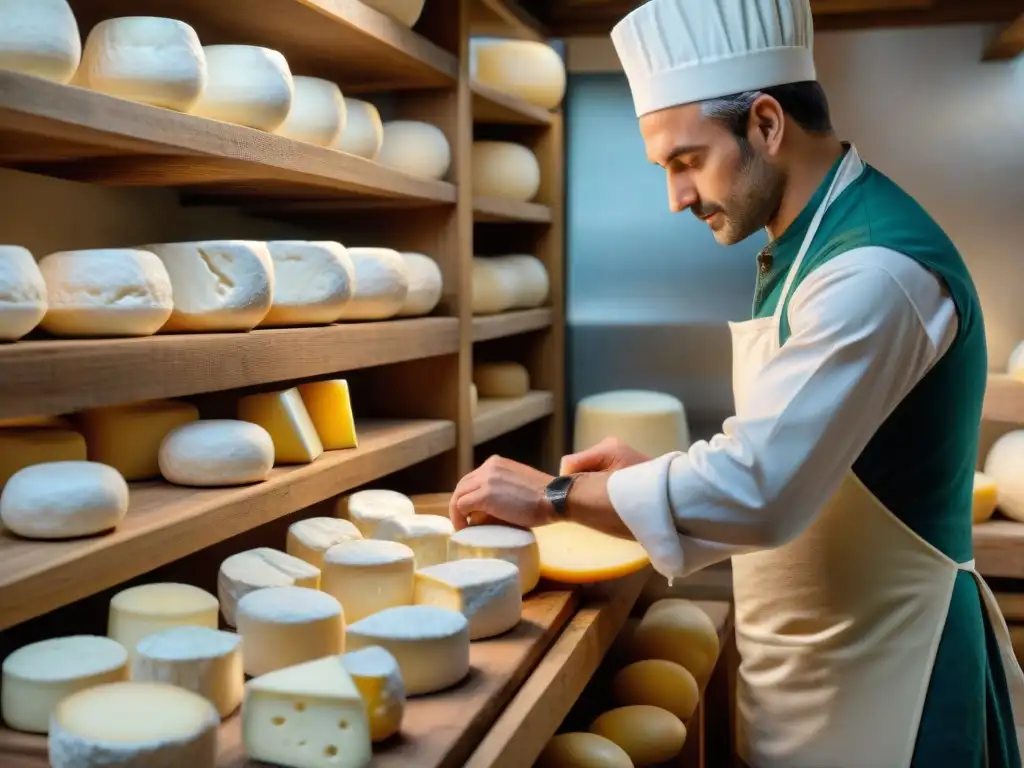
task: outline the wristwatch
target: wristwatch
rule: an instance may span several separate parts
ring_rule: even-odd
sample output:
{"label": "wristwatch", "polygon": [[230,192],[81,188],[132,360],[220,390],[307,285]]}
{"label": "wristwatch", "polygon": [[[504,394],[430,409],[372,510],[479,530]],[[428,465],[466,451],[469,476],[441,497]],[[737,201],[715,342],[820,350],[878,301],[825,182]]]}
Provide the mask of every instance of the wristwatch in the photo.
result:
{"label": "wristwatch", "polygon": [[576,479],[576,475],[557,476],[544,488],[544,495],[546,500],[552,505],[555,515],[560,518],[564,518],[567,513],[567,506],[568,496],[571,488]]}

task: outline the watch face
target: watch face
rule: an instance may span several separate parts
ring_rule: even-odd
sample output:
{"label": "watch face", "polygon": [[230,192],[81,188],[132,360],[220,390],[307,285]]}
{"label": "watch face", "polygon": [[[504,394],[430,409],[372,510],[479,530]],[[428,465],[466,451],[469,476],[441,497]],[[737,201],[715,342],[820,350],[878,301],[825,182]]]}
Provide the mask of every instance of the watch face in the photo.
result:
{"label": "watch face", "polygon": [[549,490],[561,492],[565,490],[570,486],[574,479],[572,476],[561,476],[555,478],[548,486]]}

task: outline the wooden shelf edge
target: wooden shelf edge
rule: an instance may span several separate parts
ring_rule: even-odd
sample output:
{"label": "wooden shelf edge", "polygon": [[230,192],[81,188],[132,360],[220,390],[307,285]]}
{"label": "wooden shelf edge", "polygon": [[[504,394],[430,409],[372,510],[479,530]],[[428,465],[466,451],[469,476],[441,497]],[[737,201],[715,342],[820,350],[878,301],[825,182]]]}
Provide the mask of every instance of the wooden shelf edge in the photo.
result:
{"label": "wooden shelf edge", "polygon": [[492,315],[472,317],[472,341],[478,342],[496,339],[530,332],[550,327],[553,321],[553,309],[549,307],[543,307],[534,309],[518,310]]}
{"label": "wooden shelf edge", "polygon": [[1006,578],[1024,578],[1024,523],[1008,520],[995,519],[972,526],[974,555],[977,571],[985,577]]}
{"label": "wooden shelf edge", "polygon": [[473,96],[472,113],[474,122],[481,124],[503,124],[545,126],[551,126],[553,119],[552,113],[515,96],[480,82],[474,81],[470,84]]}
{"label": "wooden shelf edge", "polygon": [[543,41],[549,36],[543,25],[520,5],[516,0],[474,0],[471,11],[470,32],[473,36],[501,37]]}
{"label": "wooden shelf edge", "polygon": [[552,414],[554,410],[554,398],[552,392],[534,391],[521,398],[493,399],[484,398],[479,400],[473,422],[473,433],[474,445],[479,445]]}
{"label": "wooden shelf edge", "polygon": [[411,421],[358,421],[360,448],[328,452],[309,465],[275,468],[266,482],[236,488],[198,489],[155,483],[132,485],[130,512],[114,532],[96,537],[67,541],[29,541],[13,537],[0,529],[0,595],[0,631],[108,588],[258,526],[453,449],[456,441],[455,425],[448,421],[415,420]]}
{"label": "wooden shelf edge", "polygon": [[516,222],[549,224],[552,220],[552,211],[550,207],[539,203],[521,202],[496,198],[478,196],[473,198],[474,221],[480,223],[493,223]]}
{"label": "wooden shelf edge", "polygon": [[997,373],[991,373],[988,378],[988,382],[985,395],[982,418],[986,420],[1011,423],[1024,425],[1024,382],[1017,379],[1007,374]]}

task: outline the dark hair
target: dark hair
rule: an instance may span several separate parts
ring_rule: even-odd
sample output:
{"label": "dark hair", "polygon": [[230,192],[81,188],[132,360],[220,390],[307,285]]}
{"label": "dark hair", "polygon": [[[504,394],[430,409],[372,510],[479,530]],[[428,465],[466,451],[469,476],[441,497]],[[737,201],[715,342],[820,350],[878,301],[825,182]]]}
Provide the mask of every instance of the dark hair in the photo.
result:
{"label": "dark hair", "polygon": [[756,91],[747,91],[702,102],[702,111],[705,116],[723,123],[737,137],[746,137],[750,110],[754,101],[761,95],[768,95],[777,100],[784,112],[806,131],[817,134],[832,133],[832,127],[827,98],[821,85],[815,81],[805,81],[766,88]]}

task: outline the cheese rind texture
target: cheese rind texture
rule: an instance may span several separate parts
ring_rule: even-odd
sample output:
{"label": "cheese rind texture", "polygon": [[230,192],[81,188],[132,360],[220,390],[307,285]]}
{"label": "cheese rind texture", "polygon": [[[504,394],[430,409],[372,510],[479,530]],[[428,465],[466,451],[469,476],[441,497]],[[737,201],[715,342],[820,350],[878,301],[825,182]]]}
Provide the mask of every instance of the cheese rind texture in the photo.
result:
{"label": "cheese rind texture", "polygon": [[453,561],[472,558],[502,559],[516,566],[518,570],[521,593],[525,595],[536,587],[540,579],[540,554],[536,538],[531,531],[502,525],[482,525],[468,527],[454,533],[449,540],[448,551],[448,560]]}
{"label": "cheese rind texture", "polygon": [[496,636],[509,631],[519,623],[522,610],[522,599],[517,566],[504,560],[481,558],[452,561],[418,569],[416,575],[415,604],[433,606],[460,612],[469,620],[470,640],[476,640]]}
{"label": "cheese rind texture", "polygon": [[136,649],[139,641],[148,636],[170,628],[182,626],[197,626],[217,629],[219,608],[217,600],[213,595],[195,586],[170,582],[142,584],[122,590],[111,599],[108,617],[108,636],[126,648],[131,663],[137,655]]}
{"label": "cheese rind texture", "polygon": [[397,120],[383,123],[383,142],[377,160],[380,164],[417,178],[440,179],[444,177],[451,165],[451,147],[444,133],[437,126],[421,121]]}
{"label": "cheese rind texture", "polygon": [[51,768],[144,768],[148,766],[187,766],[191,768],[215,768],[217,755],[217,731],[220,721],[212,704],[200,695],[172,685],[140,682],[114,682],[77,692],[59,702],[52,717],[48,741],[48,751]]}
{"label": "cheese rind texture", "polygon": [[342,321],[367,321],[388,319],[397,316],[404,304],[408,293],[409,283],[405,268],[405,262],[399,252],[388,248],[354,247],[346,250],[353,264],[355,275],[355,289],[353,295],[345,305],[338,319]]}
{"label": "cheese rind texture", "polygon": [[995,481],[990,477],[981,472],[975,472],[973,487],[972,523],[977,524],[986,521],[992,517],[998,505],[998,487]]}
{"label": "cheese rind texture", "polygon": [[350,521],[327,517],[314,517],[294,522],[289,526],[286,539],[286,550],[289,555],[300,559],[319,569],[322,569],[326,551],[339,543],[362,538],[361,532]]}
{"label": "cheese rind texture", "polygon": [[15,650],[3,661],[0,685],[0,714],[8,727],[20,731],[43,734],[48,732],[51,716],[59,701],[72,693],[102,684],[127,680],[129,673],[127,651],[117,642],[107,637],[86,635],[74,635],[35,642]]}
{"label": "cheese rind texture", "polygon": [[1024,522],[1024,430],[1014,430],[1003,435],[993,444],[985,459],[983,472],[995,482],[998,490],[998,508],[1006,516],[1014,521]]}
{"label": "cheese rind texture", "polygon": [[298,384],[299,393],[322,444],[325,450],[338,450],[358,447],[358,438],[350,394],[347,381],[343,379]]}
{"label": "cheese rind texture", "polygon": [[477,389],[478,397],[489,398],[513,398],[525,396],[530,390],[530,378],[526,367],[519,363],[513,362],[476,363],[473,372],[473,382]]}
{"label": "cheese rind texture", "polygon": [[34,427],[13,427],[0,429],[0,488],[4,487],[9,479],[24,468],[48,462],[75,461],[87,461],[87,445],[81,434],[71,429]]}
{"label": "cheese rind texture", "polygon": [[86,39],[80,65],[74,79],[75,85],[133,101],[187,113],[197,102],[206,86],[208,77],[205,56],[198,37],[192,27],[176,19],[142,16],[111,18],[95,25]]}
{"label": "cheese rind texture", "polygon": [[319,457],[324,450],[314,425],[306,409],[298,389],[294,387],[285,391],[254,394],[240,398],[238,402],[237,411],[239,419],[261,426],[271,436],[274,447],[274,465],[310,463]]}
{"label": "cheese rind texture", "polygon": [[454,532],[454,527],[450,519],[444,517],[429,515],[425,516],[413,515],[386,518],[378,523],[375,529],[374,538],[382,540],[397,542],[407,546],[414,552],[415,568],[420,569],[448,561],[448,540]]}
{"label": "cheese rind texture", "polygon": [[261,327],[278,327],[328,324],[338,320],[355,289],[355,270],[345,248],[340,243],[327,241],[271,241],[266,243],[273,261],[274,277],[273,301],[270,310],[260,323]]}
{"label": "cheese rind texture", "polygon": [[630,641],[630,654],[633,660],[660,659],[675,662],[689,671],[700,685],[706,683],[714,669],[720,650],[720,642],[716,626],[700,607],[688,600],[668,598],[655,602],[648,608]]}
{"label": "cheese rind texture", "polygon": [[506,270],[515,286],[514,292],[515,296],[512,308],[532,308],[541,306],[546,302],[549,294],[549,278],[546,268],[541,260],[534,256],[527,254],[512,254],[502,256],[492,257],[499,268]]}
{"label": "cheese rind texture", "polygon": [[635,767],[644,768],[668,762],[677,756],[684,746],[687,735],[686,726],[675,716],[662,708],[645,705],[632,705],[609,710],[594,720],[590,727],[591,732],[605,737],[619,745],[628,755]]}
{"label": "cheese rind texture", "polygon": [[405,317],[426,315],[432,312],[439,303],[443,289],[443,276],[440,268],[434,260],[423,254],[402,251],[401,256],[404,262],[409,287],[403,305],[397,316]]}
{"label": "cheese rind texture", "polygon": [[615,437],[648,456],[658,456],[675,451],[684,451],[689,448],[690,440],[685,410],[681,401],[668,394],[643,390],[616,390],[596,394],[580,399],[576,409],[574,431],[574,451],[582,451],[609,437]]}
{"label": "cheese rind texture", "polygon": [[452,686],[464,679],[469,671],[469,655],[470,647],[469,622],[460,612],[426,605],[412,605],[390,608],[371,615],[349,626],[347,636],[348,649],[353,651],[372,646],[380,646],[393,655],[398,663],[408,696],[433,693]]}
{"label": "cheese rind texture", "polygon": [[449,512],[450,504],[453,494],[451,493],[428,493],[414,495],[409,497],[413,503],[416,514],[420,515],[427,514],[437,515],[443,517],[449,517]]}
{"label": "cheese rind texture", "polygon": [[0,496],[0,519],[10,531],[25,538],[48,540],[75,538],[113,530],[127,514],[129,503],[129,489],[123,477],[113,467],[89,461],[66,461],[31,465],[21,470],[8,480]]}
{"label": "cheese rind texture", "polygon": [[517,40],[482,40],[476,47],[474,79],[499,90],[519,97],[536,106],[548,110],[555,109],[563,100],[566,89],[566,69],[563,60],[551,46],[539,41]]}
{"label": "cheese rind texture", "polygon": [[375,743],[382,741],[399,732],[404,715],[406,701],[405,688],[397,661],[389,652],[379,646],[371,646],[341,655],[341,662],[358,689],[368,716],[371,741]]}
{"label": "cheese rind texture", "polygon": [[305,76],[293,76],[294,96],[286,119],[274,130],[278,135],[318,146],[327,147],[336,142],[346,129],[347,115],[346,105],[341,91],[337,85],[327,80]]}
{"label": "cheese rind texture", "polygon": [[168,433],[161,445],[158,458],[161,474],[168,482],[179,485],[201,487],[216,487],[242,485],[263,481],[267,478],[274,463],[274,444],[270,434],[262,427],[244,420],[211,419],[198,421],[178,427]]}
{"label": "cheese rind texture", "polygon": [[533,768],[634,768],[632,760],[617,744],[606,738],[593,733],[577,732],[559,733],[551,739],[538,757]]}
{"label": "cheese rind texture", "polygon": [[413,550],[404,544],[367,538],[342,542],[325,551],[320,589],[338,600],[343,607],[345,616],[350,625],[368,616],[388,608],[412,604],[414,597],[415,556]]}
{"label": "cheese rind texture", "polygon": [[[44,317],[48,305],[46,285],[38,266],[30,252],[22,247],[10,245],[0,245],[0,341],[16,341],[34,329]],[[0,22],[0,69],[3,61],[2,42],[4,24]],[[0,15],[7,12],[0,0]]]}
{"label": "cheese rind texture", "polygon": [[288,63],[280,52],[259,46],[239,45],[208,45],[203,48],[207,66],[208,82],[198,101],[191,110],[192,114],[228,123],[246,126],[260,130],[272,132],[283,123],[291,107],[294,89],[292,77]]}
{"label": "cheese rind texture", "polygon": [[541,174],[539,162],[535,154],[525,146],[512,142],[477,140],[472,144],[472,189],[474,195],[525,202],[533,200],[540,190]]}
{"label": "cheese rind texture", "polygon": [[304,587],[317,590],[320,580],[320,570],[307,562],[284,552],[265,547],[260,547],[231,555],[222,562],[218,574],[218,598],[222,614],[228,626],[236,626],[237,603],[246,595],[260,589],[275,587]]}
{"label": "cheese rind texture", "polygon": [[40,324],[43,329],[56,336],[85,337],[149,336],[160,330],[170,317],[173,309],[173,297],[171,280],[165,267],[154,253],[136,249],[102,249],[51,253],[40,260],[39,268],[46,285],[49,306]]}
{"label": "cheese rind texture", "polygon": [[387,518],[397,516],[411,517],[417,513],[410,497],[398,492],[384,489],[368,489],[353,493],[339,500],[337,507],[338,516],[349,520],[355,524],[365,538],[373,538],[377,524]]}
{"label": "cheese rind texture", "polygon": [[541,577],[565,583],[594,583],[618,578],[637,572],[649,564],[649,557],[641,545],[636,542],[613,536],[573,522],[561,521],[533,528],[533,532],[537,539],[540,558]]}
{"label": "cheese rind texture", "polygon": [[512,309],[518,301],[518,282],[514,274],[493,257],[474,257],[472,262],[471,297],[472,314],[477,315],[497,314]]}
{"label": "cheese rind texture", "polygon": [[611,692],[615,703],[620,706],[637,705],[657,706],[670,712],[684,722],[688,721],[696,711],[700,697],[700,690],[697,681],[686,668],[674,662],[662,659],[648,659],[629,664],[618,671],[612,681]]}
{"label": "cheese rind texture", "polygon": [[64,84],[71,80],[80,62],[82,50],[81,40],[76,19],[66,0],[0,0],[0,69],[34,76]]}
{"label": "cheese rind texture", "polygon": [[414,26],[421,16],[426,0],[366,0],[367,5],[378,10],[410,28]]}
{"label": "cheese rind texture", "polygon": [[378,158],[383,142],[383,125],[378,109],[372,103],[362,100],[346,97],[344,99],[347,116],[345,129],[340,133],[331,146],[335,149],[374,161]]}

